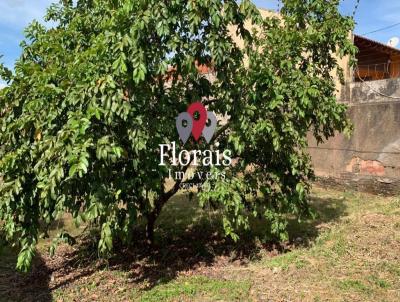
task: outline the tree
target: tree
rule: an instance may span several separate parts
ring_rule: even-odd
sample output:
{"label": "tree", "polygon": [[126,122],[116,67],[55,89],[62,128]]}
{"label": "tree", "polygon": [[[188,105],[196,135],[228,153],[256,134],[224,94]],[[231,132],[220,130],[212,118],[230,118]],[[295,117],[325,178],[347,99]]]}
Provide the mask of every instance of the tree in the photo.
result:
{"label": "tree", "polygon": [[[224,214],[223,222],[226,235],[238,240],[237,229],[249,227],[249,216],[266,217],[268,233],[286,239],[286,220],[289,214],[300,218],[308,213],[307,195],[313,174],[307,150],[307,134],[310,130],[320,142],[350,127],[345,115],[346,107],[336,102],[334,70],[341,74],[336,58],[354,54],[354,48],[348,37],[354,21],[338,12],[338,1],[315,0],[311,1],[283,0],[282,19],[275,17],[262,18],[251,1],[217,0],[184,1],[124,0],[65,0],[48,8],[47,19],[54,22],[54,27],[47,28],[35,21],[26,29],[26,39],[22,44],[22,55],[17,61],[13,72],[1,66],[1,76],[10,86],[0,91],[1,117],[1,150],[0,173],[3,178],[0,190],[0,214],[1,228],[8,242],[20,244],[20,252],[17,267],[25,271],[30,265],[38,239],[61,213],[71,213],[76,221],[97,224],[101,231],[98,247],[101,253],[111,252],[114,239],[130,241],[132,228],[145,218],[149,242],[153,240],[154,224],[163,207],[180,188],[181,181],[177,180],[170,188],[166,184],[169,172],[186,171],[188,166],[160,165],[160,145],[180,140],[174,125],[176,116],[194,102],[202,100],[209,110],[230,117],[224,126],[219,125],[211,143],[191,140],[185,145],[177,143],[176,150],[230,149],[236,163],[229,166],[197,166],[200,171],[225,174],[224,178],[201,179],[209,190],[202,190],[197,194],[201,204],[211,203],[221,208]],[[215,82],[199,72],[199,66],[207,66],[215,72]],[[233,40],[229,28],[234,28],[246,46],[240,48]],[[70,241],[72,237],[62,232],[60,239]]]}

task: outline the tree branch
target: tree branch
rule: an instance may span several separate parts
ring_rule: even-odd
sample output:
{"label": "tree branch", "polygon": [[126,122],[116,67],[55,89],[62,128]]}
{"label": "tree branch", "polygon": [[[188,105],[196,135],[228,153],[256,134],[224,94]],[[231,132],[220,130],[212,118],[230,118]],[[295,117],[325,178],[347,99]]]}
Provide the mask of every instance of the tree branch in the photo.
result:
{"label": "tree branch", "polygon": [[[153,210],[147,214],[147,229],[146,231],[148,243],[152,245],[154,238],[154,230],[155,222],[163,207],[173,195],[175,195],[180,188],[180,186],[183,182],[183,178],[175,182],[174,186],[167,192],[162,194],[155,202],[154,206],[155,206]],[[229,122],[222,127],[218,131],[214,137],[211,142],[212,143],[223,133],[229,128]],[[187,170],[190,166],[194,158],[192,155],[188,164],[184,168],[183,166],[182,172],[185,174]]]}

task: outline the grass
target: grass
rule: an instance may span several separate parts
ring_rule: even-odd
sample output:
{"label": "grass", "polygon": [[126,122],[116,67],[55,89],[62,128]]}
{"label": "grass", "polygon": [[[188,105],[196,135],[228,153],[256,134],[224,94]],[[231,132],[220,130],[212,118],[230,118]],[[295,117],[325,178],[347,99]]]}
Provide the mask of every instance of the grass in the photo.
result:
{"label": "grass", "polygon": [[287,270],[292,267],[301,268],[307,265],[309,263],[301,256],[304,254],[303,252],[299,250],[299,251],[288,252],[288,253],[276,256],[272,258],[267,257],[263,258],[263,259],[261,263],[262,267],[265,267],[276,270]]}
{"label": "grass", "polygon": [[[398,272],[399,264],[398,253],[400,249],[399,234],[396,224],[400,221],[398,198],[386,198],[364,194],[349,192],[343,193],[335,191],[327,191],[315,189],[315,197],[329,199],[339,196],[339,200],[343,200],[346,209],[344,214],[326,224],[319,224],[320,233],[308,247],[299,247],[284,255],[262,261],[264,267],[279,267],[283,269],[283,273],[273,278],[278,285],[282,284],[298,295],[305,295],[305,300],[354,301],[398,301],[400,297],[400,283]],[[281,292],[275,300],[289,298],[288,294]],[[260,265],[255,265],[254,270],[256,274],[260,274]],[[301,265],[294,265],[300,261]],[[320,213],[322,217],[325,213]]]}
{"label": "grass", "polygon": [[238,282],[238,281],[221,280],[208,278],[203,276],[197,276],[193,277],[189,277],[179,278],[166,284],[159,285],[142,294],[139,293],[135,298],[135,300],[143,302],[176,301],[245,301],[248,299],[251,283],[247,281]]}
{"label": "grass", "polygon": [[375,285],[381,288],[390,288],[390,283],[389,283],[386,281],[382,279],[381,279],[375,275],[371,275],[369,278],[370,281]]}
{"label": "grass", "polygon": [[368,293],[370,290],[362,281],[358,280],[347,279],[345,280],[339,281],[338,286],[341,289],[346,292],[355,290],[355,291]]}
{"label": "grass", "polygon": [[[12,268],[15,264],[15,254],[10,250],[0,256],[0,301],[111,301],[283,301],[400,301],[400,199],[395,197],[384,197],[352,192],[343,192],[315,187],[313,191],[311,203],[317,214],[317,220],[291,221],[289,228],[291,241],[280,245],[267,245],[249,235],[236,244],[222,237],[219,212],[204,211],[197,206],[195,201],[189,201],[186,195],[178,195],[167,207],[157,224],[157,240],[160,246],[152,252],[144,251],[138,246],[125,250],[108,261],[83,261],[76,256],[78,251],[67,247],[62,247],[55,258],[49,258],[44,249],[49,242],[42,242],[40,255],[36,261],[35,270],[28,276],[22,276],[13,272]],[[61,227],[73,229],[70,220],[66,217]]]}

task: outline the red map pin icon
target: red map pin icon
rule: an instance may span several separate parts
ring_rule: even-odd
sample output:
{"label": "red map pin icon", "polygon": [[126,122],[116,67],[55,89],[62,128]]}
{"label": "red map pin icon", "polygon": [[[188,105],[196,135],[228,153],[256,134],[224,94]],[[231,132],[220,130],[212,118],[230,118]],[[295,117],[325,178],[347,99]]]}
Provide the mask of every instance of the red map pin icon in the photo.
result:
{"label": "red map pin icon", "polygon": [[[193,103],[188,107],[187,112],[192,116],[193,120],[192,134],[194,138],[197,142],[200,137],[202,133],[206,123],[207,119],[207,112],[204,106],[199,102],[195,102],[197,103]],[[195,118],[195,112],[198,112],[199,115],[197,121]]]}

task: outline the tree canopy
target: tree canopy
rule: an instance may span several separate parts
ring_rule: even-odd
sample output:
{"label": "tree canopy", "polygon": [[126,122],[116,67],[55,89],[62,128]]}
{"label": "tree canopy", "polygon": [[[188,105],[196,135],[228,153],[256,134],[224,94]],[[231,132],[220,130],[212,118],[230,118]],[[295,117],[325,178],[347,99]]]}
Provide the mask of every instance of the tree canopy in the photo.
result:
{"label": "tree canopy", "polygon": [[[200,179],[208,188],[197,193],[201,205],[211,204],[222,209],[225,234],[236,240],[239,228],[249,228],[249,216],[266,218],[266,234],[286,239],[286,222],[289,214],[300,218],[309,213],[307,195],[313,172],[307,150],[307,133],[311,132],[320,142],[340,131],[351,129],[346,117],[346,106],[336,101],[335,73],[342,75],[337,59],[355,53],[349,34],[353,27],[353,18],[339,14],[339,0],[284,0],[281,15],[262,18],[258,10],[251,1],[220,0],[170,1],[137,0],[65,0],[48,8],[47,17],[55,25],[46,27],[35,21],[28,26],[22,46],[22,54],[11,71],[1,65],[0,74],[9,86],[0,91],[0,121],[0,174],[3,179],[0,185],[0,227],[7,241],[21,247],[17,267],[25,271],[30,265],[39,237],[45,234],[50,223],[65,213],[71,213],[77,223],[92,223],[100,228],[99,251],[104,254],[111,252],[116,239],[128,242],[133,240],[131,230],[141,221],[147,221],[147,237],[152,241],[154,224],[163,207],[180,188],[181,180],[167,186],[169,172],[188,170],[188,165],[160,165],[160,144],[176,143],[177,150],[231,150],[235,163],[228,167],[223,165],[196,166],[198,170],[215,173],[224,173],[225,178]],[[211,142],[190,140],[184,145],[180,142],[175,126],[176,115],[187,110],[188,104],[200,101],[218,116],[227,116],[225,125],[219,124]],[[206,66],[216,74],[213,80],[200,71],[199,66]],[[72,241],[72,236],[62,231],[60,240]],[[244,48],[235,43],[235,35],[243,41]]]}

